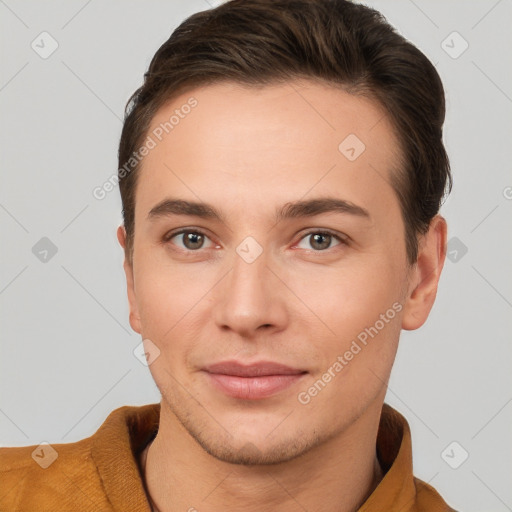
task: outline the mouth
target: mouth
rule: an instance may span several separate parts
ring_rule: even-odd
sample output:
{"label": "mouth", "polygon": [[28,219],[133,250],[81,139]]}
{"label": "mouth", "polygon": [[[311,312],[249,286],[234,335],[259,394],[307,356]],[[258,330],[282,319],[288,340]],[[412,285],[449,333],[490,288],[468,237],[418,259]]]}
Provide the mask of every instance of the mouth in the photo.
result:
{"label": "mouth", "polygon": [[216,389],[231,397],[246,400],[258,400],[270,397],[294,385],[306,375],[307,371],[272,362],[264,361],[251,364],[244,364],[234,361],[227,361],[211,365],[203,369],[207,377]]}

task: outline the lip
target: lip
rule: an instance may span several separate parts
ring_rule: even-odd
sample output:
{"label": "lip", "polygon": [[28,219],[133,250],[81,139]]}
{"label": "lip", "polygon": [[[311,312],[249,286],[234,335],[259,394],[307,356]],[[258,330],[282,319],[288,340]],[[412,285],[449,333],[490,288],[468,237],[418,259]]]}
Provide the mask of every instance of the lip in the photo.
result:
{"label": "lip", "polygon": [[266,361],[262,361],[246,365],[236,361],[226,361],[211,365],[203,369],[212,384],[226,395],[239,399],[256,400],[267,398],[276,394],[288,388],[300,380],[307,372],[303,370],[294,368],[278,363]]}

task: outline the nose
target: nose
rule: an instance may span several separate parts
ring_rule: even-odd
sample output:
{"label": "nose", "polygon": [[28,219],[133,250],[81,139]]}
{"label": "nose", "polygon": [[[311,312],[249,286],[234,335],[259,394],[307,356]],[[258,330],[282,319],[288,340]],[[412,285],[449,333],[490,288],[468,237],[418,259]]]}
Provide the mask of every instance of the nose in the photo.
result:
{"label": "nose", "polygon": [[235,253],[231,270],[215,289],[213,296],[214,303],[213,310],[214,321],[221,330],[234,332],[245,338],[252,338],[264,331],[268,333],[283,330],[286,326],[288,319],[288,315],[286,307],[286,288],[276,275],[275,271],[270,270],[267,255],[265,251],[254,261],[249,263]]}

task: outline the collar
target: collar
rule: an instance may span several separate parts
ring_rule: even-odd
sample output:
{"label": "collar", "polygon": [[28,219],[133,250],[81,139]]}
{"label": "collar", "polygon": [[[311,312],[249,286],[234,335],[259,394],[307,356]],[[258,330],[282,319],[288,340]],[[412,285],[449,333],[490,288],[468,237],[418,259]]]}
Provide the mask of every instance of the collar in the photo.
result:
{"label": "collar", "polygon": [[[92,438],[92,456],[96,464],[101,481],[110,502],[115,510],[123,511],[127,509],[128,501],[130,509],[151,512],[138,461],[140,454],[147,444],[155,437],[158,430],[160,407],[158,403],[138,407],[125,406],[113,411]],[[377,453],[384,475],[378,486],[357,512],[379,512],[383,510],[415,510],[416,487],[413,475],[411,435],[408,423],[402,415],[388,405],[383,404],[377,439]]]}

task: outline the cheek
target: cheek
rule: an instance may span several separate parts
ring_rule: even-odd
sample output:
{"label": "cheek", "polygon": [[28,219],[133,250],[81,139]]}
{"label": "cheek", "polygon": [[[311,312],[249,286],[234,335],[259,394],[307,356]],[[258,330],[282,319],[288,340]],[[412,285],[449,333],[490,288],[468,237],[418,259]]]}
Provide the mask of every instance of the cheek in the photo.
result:
{"label": "cheek", "polygon": [[140,317],[142,326],[143,336],[162,340],[166,333],[183,317],[186,312],[188,304],[192,301],[194,293],[193,288],[183,275],[157,261],[152,261],[150,257],[145,260],[143,255],[139,260],[140,264],[136,267],[135,288]]}
{"label": "cheek", "polygon": [[398,276],[388,269],[374,267],[370,269],[361,269],[331,280],[328,291],[317,298],[313,303],[319,316],[332,332],[326,337],[317,336],[315,340],[315,349],[321,356],[313,374],[301,390],[302,394],[296,398],[303,405],[306,401],[310,417],[325,415],[332,416],[332,424],[338,424],[340,406],[347,412],[347,416],[360,414],[365,405],[371,402],[379,393],[383,393],[392,367],[398,345],[401,322],[400,286],[397,285]]}
{"label": "cheek", "polygon": [[[335,340],[337,350],[348,343],[366,328],[372,325],[396,303],[401,300],[400,274],[391,259],[383,255],[380,259],[373,258],[362,258],[355,264],[324,272],[316,272],[308,278],[303,277],[294,280],[297,284],[296,295],[303,298],[304,302],[325,327],[325,332],[330,338]],[[396,320],[396,308],[389,313]]]}
{"label": "cheek", "polygon": [[157,386],[161,391],[166,390],[166,396],[173,397],[176,382],[183,382],[185,378],[187,355],[193,348],[196,339],[200,338],[192,322],[198,310],[198,303],[204,292],[195,279],[188,276],[188,272],[179,272],[164,265],[158,265],[153,261],[151,265],[148,259],[144,265],[139,265],[136,277],[136,292],[140,318],[142,338],[151,340],[158,348],[159,352],[158,358],[148,367]]}
{"label": "cheek", "polygon": [[135,289],[143,336],[154,340],[162,346],[162,350],[169,350],[171,345],[175,351],[177,345],[171,341],[179,337],[181,348],[186,340],[195,338],[195,333],[200,327],[199,323],[204,320],[208,306],[209,292],[218,280],[218,270],[208,264],[202,265],[180,264],[170,261],[163,252],[157,257],[148,250],[146,255],[142,250],[135,265]]}

